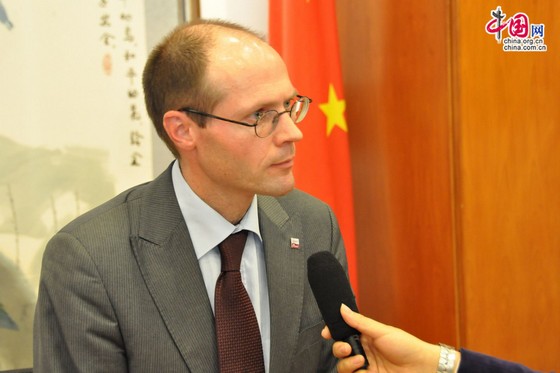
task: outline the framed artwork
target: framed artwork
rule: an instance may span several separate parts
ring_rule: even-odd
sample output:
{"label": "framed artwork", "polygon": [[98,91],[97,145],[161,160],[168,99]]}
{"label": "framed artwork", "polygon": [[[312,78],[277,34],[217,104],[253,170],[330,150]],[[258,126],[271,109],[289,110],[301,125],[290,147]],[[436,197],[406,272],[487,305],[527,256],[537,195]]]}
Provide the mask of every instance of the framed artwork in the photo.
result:
{"label": "framed artwork", "polygon": [[196,19],[200,18],[200,4],[199,0],[178,0],[178,9],[179,19],[180,23],[189,22]]}
{"label": "framed artwork", "polygon": [[0,43],[2,50],[0,61],[0,173],[0,370],[31,367],[32,361],[32,326],[43,250],[49,238],[69,221],[131,186],[147,181],[153,177],[152,165],[151,124],[144,108],[141,78],[146,55],[145,17],[144,2],[126,2],[118,0],[77,1],[53,0],[46,2],[0,0]]}

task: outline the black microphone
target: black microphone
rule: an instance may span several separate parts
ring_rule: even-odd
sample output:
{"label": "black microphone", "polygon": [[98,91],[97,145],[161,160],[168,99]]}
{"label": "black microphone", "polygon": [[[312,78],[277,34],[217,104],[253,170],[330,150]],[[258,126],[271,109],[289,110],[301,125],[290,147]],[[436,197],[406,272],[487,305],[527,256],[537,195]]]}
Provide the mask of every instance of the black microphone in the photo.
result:
{"label": "black microphone", "polygon": [[360,332],[350,326],[344,321],[340,312],[340,307],[342,302],[355,312],[359,312],[358,311],[354,296],[346,274],[342,266],[332,253],[326,251],[323,251],[312,254],[307,260],[308,280],[321,313],[325,322],[329,329],[334,340],[348,342],[352,348],[352,355],[362,355],[365,359],[365,364],[359,369],[366,369],[369,363],[360,341]]}

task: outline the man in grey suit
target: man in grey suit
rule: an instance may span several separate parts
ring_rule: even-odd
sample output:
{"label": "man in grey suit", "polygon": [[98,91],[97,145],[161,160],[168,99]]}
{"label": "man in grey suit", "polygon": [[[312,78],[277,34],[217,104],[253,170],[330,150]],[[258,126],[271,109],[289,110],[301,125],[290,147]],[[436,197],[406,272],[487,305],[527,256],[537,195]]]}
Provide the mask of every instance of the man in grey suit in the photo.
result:
{"label": "man in grey suit", "polygon": [[320,338],[323,321],[306,279],[306,260],[317,251],[331,251],[346,269],[345,251],[336,218],[326,204],[294,188],[293,168],[296,143],[303,135],[296,125],[305,116],[311,100],[298,94],[279,55],[257,35],[237,25],[219,21],[201,21],[178,27],[153,50],[145,67],[143,80],[147,109],[158,133],[177,159],[154,181],[134,187],[73,221],[50,240],[44,253],[34,330],[34,372],[219,372],[214,311],[214,289],[220,270],[220,255],[216,246],[229,235],[240,230],[249,230],[241,265],[241,273],[258,321],[266,372],[327,372],[336,370],[336,358],[331,354],[332,342]]}

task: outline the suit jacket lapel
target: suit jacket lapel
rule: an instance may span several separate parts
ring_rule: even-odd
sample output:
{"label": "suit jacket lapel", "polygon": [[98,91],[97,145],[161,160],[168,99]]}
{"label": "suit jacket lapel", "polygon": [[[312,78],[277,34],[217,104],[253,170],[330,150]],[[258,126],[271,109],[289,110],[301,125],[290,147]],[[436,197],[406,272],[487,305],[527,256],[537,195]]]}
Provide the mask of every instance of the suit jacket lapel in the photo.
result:
{"label": "suit jacket lapel", "polygon": [[297,341],[303,304],[303,291],[305,278],[305,257],[301,245],[299,249],[291,249],[290,244],[291,238],[302,238],[303,234],[300,219],[296,216],[289,217],[275,198],[259,196],[259,221],[263,240],[267,272],[271,318],[271,339],[270,372],[287,372],[290,367],[285,365],[296,352]]}
{"label": "suit jacket lapel", "polygon": [[[139,204],[130,208],[132,227],[131,241],[137,262],[149,291],[174,341],[190,371],[195,372],[205,372],[218,371],[218,366],[214,319],[201,272],[187,228],[177,202],[171,179],[171,167],[149,185]],[[259,196],[259,219],[266,260],[271,318],[271,343],[270,372],[289,372],[285,362],[295,355],[303,306],[303,294],[306,262],[304,252],[305,242],[301,241],[299,249],[290,248],[290,238],[304,238],[301,223],[297,215],[289,217],[275,198]]]}
{"label": "suit jacket lapel", "polygon": [[131,213],[138,215],[137,224],[139,235],[131,237],[134,252],[147,287],[171,335],[191,372],[203,372],[218,371],[218,366],[213,314],[200,269],[188,231],[176,199],[169,169],[149,185],[139,208],[131,207]]}

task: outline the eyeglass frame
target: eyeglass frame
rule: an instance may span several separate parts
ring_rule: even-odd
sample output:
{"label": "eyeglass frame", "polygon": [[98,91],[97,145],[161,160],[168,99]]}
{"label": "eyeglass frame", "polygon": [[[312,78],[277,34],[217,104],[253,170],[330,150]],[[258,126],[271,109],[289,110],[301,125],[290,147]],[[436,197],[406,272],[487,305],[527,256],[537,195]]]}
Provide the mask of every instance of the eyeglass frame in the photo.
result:
{"label": "eyeglass frame", "polygon": [[[291,113],[295,105],[295,101],[291,107],[287,110],[280,112],[274,109],[263,111],[263,118],[266,113],[275,111],[274,112],[278,113],[272,119],[273,128],[270,133],[265,136],[260,136],[257,132],[257,127],[262,117],[256,120],[255,124],[233,120],[211,114],[187,107],[181,108],[176,111],[191,113],[220,120],[248,127],[254,127],[255,135],[260,138],[265,138],[271,135],[274,131],[277,125],[280,116],[286,113]],[[312,100],[311,98],[306,96],[300,95],[296,95],[298,100],[296,102],[303,99],[307,99],[308,103],[307,105],[311,104]],[[304,119],[307,114],[307,112],[305,112]],[[299,123],[302,119],[295,123]]]}

